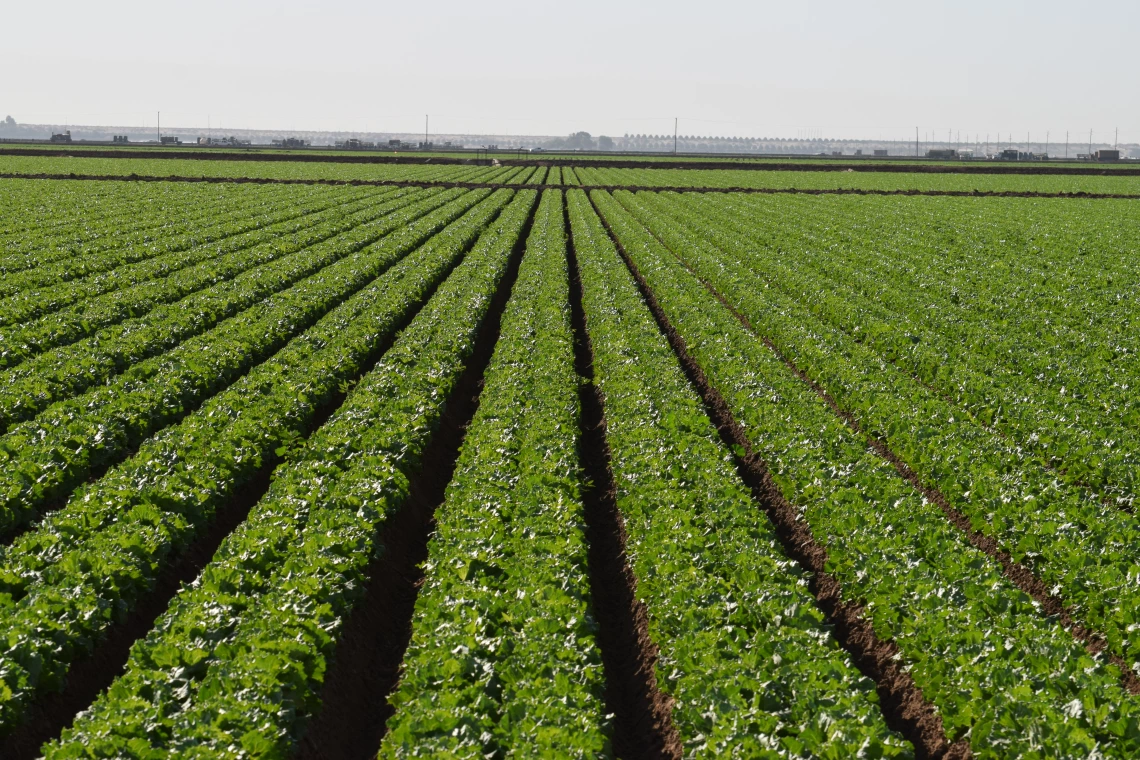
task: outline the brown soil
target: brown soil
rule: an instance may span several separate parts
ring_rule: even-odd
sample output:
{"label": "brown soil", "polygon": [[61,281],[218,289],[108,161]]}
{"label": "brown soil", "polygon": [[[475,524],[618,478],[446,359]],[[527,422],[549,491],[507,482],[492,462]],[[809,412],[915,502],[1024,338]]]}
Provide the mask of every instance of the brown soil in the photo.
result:
{"label": "brown soil", "polygon": [[[853,163],[752,161],[738,162],[710,161],[660,161],[588,159],[558,159],[551,163],[555,165],[594,168],[765,171],[886,173],[1013,175],[1127,176],[1140,176],[1140,169],[1128,166],[1112,169],[1103,165],[1065,166],[1019,163],[950,164],[885,163]],[[532,163],[532,159],[507,159],[500,162],[506,165],[521,163]]]}
{"label": "brown soil", "polygon": [[22,723],[0,741],[0,756],[8,760],[30,760],[40,757],[41,744],[58,736],[64,727],[70,726],[76,713],[86,708],[125,669],[131,645],[151,630],[156,619],[165,612],[170,601],[183,584],[193,581],[212,558],[222,540],[240,524],[268,487],[273,465],[265,465],[217,515],[205,534],[197,538],[180,558],[160,574],[153,589],[135,605],[123,621],[111,627],[107,636],[97,643],[90,654],[71,665],[63,691],[41,694],[31,703]]}
{"label": "brown soil", "polygon": [[411,637],[414,608],[423,577],[420,565],[426,558],[436,510],[443,502],[468,426],[478,408],[483,378],[499,337],[500,321],[514,285],[538,204],[531,209],[504,274],[481,325],[471,357],[445,403],[440,425],[423,454],[419,472],[411,479],[409,499],[383,526],[376,545],[384,548],[369,566],[364,596],[347,619],[329,666],[321,694],[321,708],[309,721],[294,755],[301,760],[362,760],[375,757],[393,711],[387,700],[398,684],[404,655]]}
{"label": "brown soil", "polygon": [[614,716],[614,747],[616,756],[625,760],[681,759],[683,748],[671,719],[672,699],[659,689],[656,676],[658,649],[649,635],[647,610],[636,594],[636,579],[627,562],[625,525],[616,502],[616,491],[606,433],[603,395],[594,383],[593,354],[582,303],[582,287],[565,198],[563,194],[564,225],[567,232],[571,303],[576,372],[586,381],[578,385],[581,408],[580,457],[586,478],[583,493],[589,550],[588,565],[593,610],[599,621],[598,643],[602,653],[606,683],[605,699],[607,708]]}
{"label": "brown soil", "polygon": [[[47,500],[37,508],[36,516],[6,533],[0,533],[0,547],[9,546],[20,536],[35,528],[37,522],[46,515],[64,508],[70,500],[74,487],[64,493]],[[137,454],[137,444],[127,449],[112,460],[103,462],[92,468],[86,478],[86,482],[92,483],[100,479],[114,467]],[[195,402],[184,404],[181,415],[176,419],[168,423],[167,427],[178,424],[184,419],[194,413],[211,398],[225,391],[244,376],[244,372],[233,378],[230,384],[216,390],[213,394],[199,399]],[[321,424],[335,408],[322,408],[316,412]],[[358,290],[345,296],[345,300],[369,285],[365,282]],[[400,323],[400,330],[411,319],[410,315]],[[385,351],[392,341],[388,340],[380,351]],[[412,316],[419,311],[417,307],[410,312]],[[313,320],[313,324],[321,318],[317,317]],[[310,429],[315,430],[319,423]],[[338,407],[340,401],[335,401]]]}
{"label": "brown soil", "polygon": [[[502,166],[544,166],[643,169],[722,170],[820,172],[1022,175],[1118,176],[1140,176],[1140,169],[1126,166],[1111,168],[1105,165],[1069,166],[1024,163],[967,163],[961,164],[929,163],[913,163],[914,158],[898,157],[892,161],[876,161],[840,163],[810,160],[792,162],[757,159],[738,161],[683,160],[671,161],[638,158],[620,159],[560,158],[535,156],[521,159],[499,158]],[[245,151],[221,150],[213,148],[168,149],[164,148],[134,149],[30,148],[26,149],[0,148],[0,156],[197,160],[216,161],[244,161],[302,163],[471,165],[478,163],[489,164],[491,159],[463,158],[454,156],[378,155],[274,153],[253,149]]]}
{"label": "brown soil", "polygon": [[[0,759],[38,758],[41,744],[58,736],[80,710],[84,709],[123,672],[128,660],[130,647],[137,640],[145,637],[183,584],[193,581],[213,557],[222,540],[245,520],[250,510],[268,490],[272,472],[280,460],[274,456],[220,509],[204,535],[196,538],[178,559],[160,574],[153,589],[137,603],[122,622],[112,626],[90,655],[77,661],[70,667],[63,691],[42,694],[33,700],[22,723],[0,741]],[[391,346],[395,339],[430,299],[430,294],[406,313],[388,339],[376,344],[361,367],[358,377],[370,371]],[[321,426],[343,404],[346,394],[337,390],[319,405],[305,432],[309,435]]]}
{"label": "brown soil", "polygon": [[[992,191],[834,188],[830,189],[786,188],[766,188],[677,186],[597,185],[563,186],[567,189],[643,192],[750,194],[774,195],[783,194],[817,195],[913,196],[993,198],[1106,199],[1140,199],[1140,194],[1072,192]],[[174,182],[227,184],[356,186],[477,189],[548,190],[553,186],[525,184],[383,180],[289,179],[242,177],[213,177],[127,175],[38,174],[0,173],[0,179],[109,181],[128,182]]]}
{"label": "brown soil", "polygon": [[211,161],[242,161],[302,163],[389,164],[490,164],[490,159],[447,157],[384,155],[273,153],[252,149],[247,151],[219,150],[215,148],[169,149],[155,147],[151,149],[91,149],[61,148],[57,149],[37,148],[24,149],[0,148],[0,156],[62,157],[85,158],[200,160]]}
{"label": "brown soil", "polygon": [[812,573],[810,589],[815,596],[817,605],[833,625],[836,638],[851,655],[857,667],[876,683],[882,711],[888,725],[912,742],[919,758],[965,759],[971,756],[966,740],[948,743],[938,712],[896,658],[900,650],[893,640],[879,639],[859,604],[843,600],[840,583],[826,571],[827,551],[815,538],[792,504],[786,499],[773,480],[765,462],[754,452],[745,432],[718,391],[709,382],[702,369],[689,353],[685,341],[673,327],[635,264],[606,223],[606,228],[661,329],[675,352],[686,374],[700,395],[723,440],[730,448],[745,454],[734,454],[739,474],[751,490],[754,498],[769,516],[788,555]]}
{"label": "brown soil", "polygon": [[892,465],[900,475],[942,511],[949,522],[965,534],[972,546],[998,561],[1006,578],[1040,604],[1039,612],[1046,617],[1057,617],[1065,628],[1094,655],[1102,654],[1121,670],[1121,685],[1131,694],[1140,694],[1140,679],[1124,659],[1108,651],[1104,635],[1077,622],[1060,597],[1051,593],[1048,587],[1029,568],[1017,562],[990,537],[973,529],[968,517],[954,507],[943,493],[928,484],[881,439],[866,432],[853,413],[840,407],[836,400],[812,378],[781,352],[769,338],[759,333],[747,318],[736,309],[711,283],[701,277],[660,239],[656,238],[708,291],[720,301],[746,329],[764,343],[782,362],[817,394],[853,431],[862,436],[877,454]]}

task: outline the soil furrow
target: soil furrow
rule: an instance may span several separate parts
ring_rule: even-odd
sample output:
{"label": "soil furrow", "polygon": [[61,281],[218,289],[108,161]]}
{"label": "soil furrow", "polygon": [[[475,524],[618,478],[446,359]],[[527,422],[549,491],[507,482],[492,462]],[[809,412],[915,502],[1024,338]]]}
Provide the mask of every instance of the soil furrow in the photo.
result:
{"label": "soil furrow", "polygon": [[[153,431],[136,445],[127,449],[119,456],[94,466],[86,476],[85,483],[92,483],[100,479],[116,466],[136,455],[139,446],[144,441],[156,435],[163,430],[178,424],[187,417],[195,413],[212,398],[223,393],[256,368],[256,364],[245,368],[233,376],[229,383],[201,397],[182,401],[181,411],[177,418],[158,429]],[[29,521],[18,528],[7,533],[0,533],[0,547],[9,546],[25,533],[35,529],[38,522],[43,517],[66,507],[78,485],[66,493],[46,501],[38,506],[38,515],[34,521]],[[339,303],[346,301],[376,281],[372,280],[346,294]],[[320,316],[312,320],[313,326],[325,315],[336,309],[338,304],[333,304]],[[320,272],[336,265],[339,261],[343,261],[343,257],[336,262],[331,263],[322,269],[309,275],[309,277],[318,276]],[[216,325],[209,330],[196,336],[191,336],[188,340],[206,335],[220,326]],[[298,283],[294,283],[276,293],[278,294]],[[399,329],[403,329],[409,319],[402,322]],[[239,316],[243,312],[239,312],[226,320]],[[423,304],[422,302],[414,311],[413,316]],[[304,331],[293,336],[290,340],[295,339]],[[169,352],[176,350],[177,346],[169,348]],[[61,403],[69,399],[60,399]],[[323,411],[318,411],[319,418]],[[265,360],[271,360],[272,355]],[[382,277],[383,273],[376,276]]]}
{"label": "soil furrow", "polygon": [[[204,534],[193,541],[183,554],[159,576],[153,588],[122,621],[111,628],[108,636],[98,643],[90,655],[75,663],[69,670],[63,691],[43,695],[30,706],[24,723],[0,742],[0,757],[18,760],[36,758],[43,743],[57,736],[71,721],[77,712],[84,709],[125,669],[131,645],[149,632],[184,583],[192,582],[210,561],[223,540],[245,520],[249,512],[269,488],[273,469],[278,462],[276,458],[260,468],[216,515]],[[319,408],[307,432],[311,433],[321,426],[344,400],[345,394],[338,392]]]}
{"label": "soil furrow", "polygon": [[415,603],[424,577],[421,565],[427,558],[435,511],[443,502],[468,426],[477,411],[485,373],[499,337],[501,319],[514,285],[537,209],[536,198],[510,257],[509,264],[481,324],[471,358],[445,403],[440,425],[424,452],[419,473],[411,480],[408,500],[384,525],[376,544],[384,549],[370,564],[363,598],[346,620],[322,687],[320,712],[311,718],[294,756],[300,760],[364,760],[376,757],[392,710],[387,700],[398,684],[403,658],[411,637]]}
{"label": "soil furrow", "polygon": [[[1140,194],[1071,192],[887,189],[837,188],[764,188],[687,186],[590,185],[575,185],[573,189],[607,191],[698,193],[707,194],[765,194],[896,196],[962,197],[981,198],[1023,198],[1109,200],[1115,199],[1132,200],[1140,199]],[[247,177],[196,177],[184,176],[45,174],[0,173],[0,179],[112,181],[127,182],[160,182],[308,185],[478,189],[544,190],[546,185],[439,181],[393,180],[284,179]]]}
{"label": "soil furrow", "polygon": [[582,490],[588,547],[588,570],[593,610],[599,621],[598,643],[602,653],[606,681],[605,704],[614,715],[614,746],[616,755],[624,760],[682,757],[682,743],[671,720],[672,700],[657,687],[656,668],[658,649],[649,636],[647,609],[636,597],[636,579],[627,562],[625,526],[616,502],[616,486],[611,468],[602,393],[594,382],[593,353],[582,302],[583,293],[565,194],[563,194],[564,225],[567,233],[572,328],[574,335],[575,370],[583,381],[579,383],[580,421],[579,453],[586,481]]}
{"label": "soil furrow", "polygon": [[809,586],[819,608],[833,626],[834,634],[860,671],[875,682],[886,723],[915,746],[918,758],[961,760],[971,756],[965,739],[951,744],[947,742],[940,716],[900,662],[900,651],[895,641],[879,639],[860,605],[843,600],[841,585],[826,569],[827,551],[776,485],[764,461],[755,453],[745,432],[718,391],[709,382],[702,369],[689,353],[685,341],[673,327],[637,267],[595,206],[595,210],[627,267],[636,281],[638,288],[675,353],[686,375],[699,394],[723,441],[733,450],[738,472],[758,503],[770,517],[785,551],[812,574]]}
{"label": "soil furrow", "polygon": [[[62,691],[41,694],[29,706],[25,720],[12,733],[0,740],[0,758],[18,760],[38,758],[41,746],[69,726],[76,713],[85,708],[124,671],[132,643],[148,634],[183,584],[193,581],[212,558],[223,540],[245,520],[249,512],[268,490],[273,470],[282,459],[272,454],[266,463],[217,512],[213,520],[177,559],[159,574],[151,591],[138,601],[122,621],[112,626],[105,637],[96,643],[91,653],[71,665]],[[403,316],[384,340],[373,347],[371,356],[362,365],[356,377],[362,377],[373,369],[399,336],[431,298],[431,292]],[[345,400],[347,393],[337,389],[316,410],[305,431],[307,437],[323,425]],[[440,280],[440,285],[464,257],[460,256]],[[495,224],[496,215],[486,226]]]}
{"label": "soil furrow", "polygon": [[1061,598],[1055,594],[1026,566],[1014,560],[1009,553],[1001,549],[996,540],[973,529],[968,517],[953,506],[940,490],[928,484],[879,437],[866,432],[854,414],[840,406],[831,394],[781,352],[769,338],[756,330],[747,317],[738,311],[713,285],[693,270],[684,260],[654,234],[655,239],[688,271],[754,336],[759,340],[802,381],[809,386],[848,427],[863,438],[871,448],[929,501],[939,507],[949,522],[965,534],[972,546],[998,561],[1006,578],[1038,603],[1040,612],[1047,617],[1057,617],[1065,628],[1094,655],[1102,654],[1121,670],[1121,684],[1130,694],[1140,694],[1140,679],[1124,659],[1108,651],[1106,637],[1075,620]]}

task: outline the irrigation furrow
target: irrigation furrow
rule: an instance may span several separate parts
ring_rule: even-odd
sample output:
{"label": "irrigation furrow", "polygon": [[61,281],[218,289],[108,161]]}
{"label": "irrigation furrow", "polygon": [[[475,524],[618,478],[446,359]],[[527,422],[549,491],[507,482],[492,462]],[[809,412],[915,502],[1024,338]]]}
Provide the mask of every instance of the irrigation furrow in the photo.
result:
{"label": "irrigation furrow", "polygon": [[939,714],[899,661],[899,648],[893,641],[880,639],[859,605],[844,600],[840,584],[826,569],[828,552],[815,538],[773,481],[767,466],[755,453],[745,432],[720,394],[707,379],[703,370],[690,354],[684,339],[673,327],[650,287],[598,209],[593,207],[634,279],[650,310],[704,404],[725,443],[733,450],[739,474],[752,491],[755,500],[771,519],[788,555],[813,573],[809,586],[819,607],[833,624],[836,637],[853,658],[860,670],[877,684],[883,712],[889,726],[903,734],[924,758],[966,758],[970,756],[968,745],[964,740],[951,744],[947,742]]}
{"label": "irrigation furrow", "polygon": [[382,193],[381,199],[365,199],[352,202],[349,216],[341,218],[336,215],[286,223],[287,227],[259,231],[247,239],[243,237],[234,238],[231,245],[211,250],[204,249],[166,261],[155,261],[141,268],[131,265],[126,269],[100,277],[98,282],[65,283],[51,291],[20,295],[3,303],[7,308],[3,319],[11,322],[0,329],[0,367],[9,370],[54,349],[73,344],[107,328],[144,317],[150,312],[222,282],[348,231],[381,215],[386,207]]}
{"label": "irrigation furrow", "polygon": [[[254,263],[250,270],[191,294],[177,302],[107,328],[83,340],[48,351],[0,374],[0,434],[5,432],[13,425],[31,418],[51,405],[83,392],[95,384],[106,382],[140,362],[174,349],[187,340],[213,329],[222,321],[237,316],[259,302],[328,267],[391,230],[379,223],[388,213],[396,213],[419,200],[413,196],[392,200],[376,209],[378,216],[328,240],[319,241],[267,263]],[[420,215],[430,213],[435,207],[428,205]],[[409,224],[416,216],[405,220]]]}
{"label": "irrigation furrow", "polygon": [[967,516],[953,506],[945,495],[935,487],[927,483],[880,438],[866,432],[854,413],[841,407],[831,394],[778,349],[770,338],[758,332],[745,315],[741,314],[714,286],[691,268],[689,264],[650,230],[665,249],[670,251],[681,265],[696,279],[751,333],[823,400],[826,404],[851,430],[864,439],[877,454],[943,512],[949,522],[966,536],[970,544],[998,562],[1005,576],[1015,585],[1038,602],[1041,615],[1046,618],[1056,617],[1077,640],[1083,643],[1090,654],[1105,656],[1121,670],[1121,685],[1132,694],[1140,694],[1140,679],[1124,659],[1108,650],[1106,636],[1076,621],[1060,596],[1051,592],[1047,585],[1022,563],[1016,562],[1008,552],[1003,550],[993,538],[973,529]]}
{"label": "irrigation furrow", "polygon": [[[7,445],[1,454],[8,468],[0,477],[7,484],[0,505],[0,536],[20,531],[40,511],[52,511],[62,505],[80,483],[100,474],[129,455],[146,438],[192,413],[198,406],[222,391],[332,311],[422,244],[430,236],[465,213],[476,200],[463,196],[370,245],[358,244],[356,253],[201,335],[191,338],[170,352],[137,364],[108,384],[49,407],[35,419],[12,428],[1,440]],[[249,335],[257,335],[260,341],[251,347]]]}
{"label": "irrigation furrow", "polygon": [[[197,424],[216,427],[227,443],[250,455],[250,444],[266,449],[253,456],[228,461],[227,480],[211,484],[213,507],[189,522],[166,523],[165,528],[183,536],[168,539],[174,552],[159,551],[147,560],[126,554],[113,560],[131,566],[118,569],[133,579],[116,587],[125,614],[144,609],[137,624],[146,630],[151,610],[164,610],[178,587],[178,579],[188,573],[192,575],[201,564],[195,558],[210,559],[227,531],[208,532],[207,527],[216,521],[227,527],[240,524],[249,507],[259,501],[269,485],[269,474],[282,458],[281,450],[274,456],[275,441],[264,432],[254,433],[241,427],[273,423],[293,428],[302,439],[322,424],[341,404],[355,379],[362,376],[385,354],[403,328],[411,322],[438,286],[462,259],[477,235],[469,234],[465,246],[444,252],[427,251],[428,258],[423,261],[411,257],[376,279],[374,285],[347,301],[316,330],[331,335],[306,334],[308,345],[291,345],[253,373],[259,376],[228,392],[229,402],[248,406],[277,383],[282,386],[274,391],[285,407],[260,409],[255,416],[253,406],[231,426],[227,415],[196,414]],[[94,641],[91,654],[84,658],[79,642],[71,643],[65,652],[54,655],[64,659],[50,666],[56,671],[68,668],[67,659],[90,660],[96,684],[78,684],[73,688],[101,691],[121,671],[126,648],[103,651],[102,646],[116,646],[114,621],[90,620],[79,616],[66,618],[67,631],[78,634],[77,627],[92,629],[81,635]],[[0,748],[23,747],[26,752],[64,727],[57,712],[49,728],[43,720],[33,726],[8,723],[15,731]],[[112,521],[99,525],[85,518],[85,531],[94,531],[95,538],[85,538],[79,546],[67,548],[64,553],[96,551],[97,537],[114,545],[116,532],[134,533],[143,526]],[[175,454],[178,461],[185,457],[198,462],[195,468],[164,470],[160,480],[186,481],[179,489],[192,488],[193,472],[209,466],[210,452],[192,452],[183,446]],[[72,572],[65,567],[57,569],[48,566],[15,607],[26,606],[31,599],[55,593],[48,576]],[[51,689],[42,684],[20,696],[32,705],[40,705],[46,711],[52,702]],[[149,441],[149,457],[165,457],[155,451],[189,435],[188,443],[196,434],[176,431],[161,442]],[[500,198],[484,206],[470,218],[484,215],[486,224],[492,224],[502,206]],[[62,703],[82,701],[68,681],[64,681]],[[336,345],[339,323],[350,331],[346,345]],[[10,718],[19,707],[10,703],[0,703]],[[377,300],[378,294],[390,291],[395,300]],[[129,461],[118,476],[131,479]],[[8,609],[7,614],[15,621],[22,613],[17,609]],[[42,647],[46,642],[23,642],[21,646]],[[321,353],[327,348],[337,354],[326,360]],[[420,264],[431,269],[422,275],[414,270]],[[302,387],[308,395],[289,398]],[[190,505],[169,505],[179,513]],[[146,462],[135,462],[133,467],[147,467]],[[309,361],[302,361],[306,352],[313,353]],[[14,562],[10,551],[7,559],[10,567]],[[90,488],[104,487],[101,480]],[[259,422],[252,417],[269,415]],[[227,407],[215,405],[214,412]],[[142,583],[135,575],[142,572]],[[107,580],[97,579],[101,587]],[[154,576],[148,584],[145,576]]]}
{"label": "irrigation furrow", "polygon": [[351,757],[374,757],[383,738],[392,709],[387,700],[398,684],[401,666],[412,632],[412,622],[435,512],[443,502],[447,485],[451,481],[467,428],[478,409],[483,379],[499,336],[501,320],[514,285],[537,210],[537,200],[531,208],[482,323],[472,353],[446,401],[440,423],[424,452],[419,471],[410,481],[407,502],[386,522],[376,543],[386,548],[369,566],[363,598],[346,620],[321,692],[321,710],[311,719],[295,756],[296,760],[334,760]]}
{"label": "irrigation furrow", "polygon": [[646,606],[636,598],[636,579],[627,561],[625,526],[616,502],[616,486],[610,464],[610,453],[606,438],[604,399],[594,380],[593,352],[582,303],[582,286],[565,193],[563,197],[563,217],[567,238],[575,370],[585,382],[579,384],[580,418],[580,455],[587,480],[582,492],[589,545],[589,573],[592,601],[599,623],[598,642],[605,666],[607,707],[615,714],[614,741],[616,756],[630,760],[637,758],[681,758],[682,744],[671,719],[672,700],[659,689],[656,676],[657,647],[650,638]]}

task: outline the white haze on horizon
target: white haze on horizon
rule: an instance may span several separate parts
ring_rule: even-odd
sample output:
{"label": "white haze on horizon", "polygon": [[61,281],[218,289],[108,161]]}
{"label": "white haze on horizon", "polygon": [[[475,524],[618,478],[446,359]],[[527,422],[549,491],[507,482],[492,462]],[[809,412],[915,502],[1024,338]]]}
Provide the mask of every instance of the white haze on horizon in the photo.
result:
{"label": "white haze on horizon", "polygon": [[1097,1],[1081,4],[1003,0],[944,2],[673,2],[492,2],[366,3],[355,0],[257,3],[204,0],[181,4],[58,0],[5,8],[0,43],[0,119],[9,113],[21,123],[153,125],[158,110],[165,126],[419,133],[429,113],[432,133],[558,135],[582,129],[596,134],[671,133],[677,115],[681,134],[912,140],[918,124],[924,140],[1002,132],[1042,142],[1048,129],[1057,144],[1069,129],[1076,144],[1093,128],[1096,141],[1140,141],[1140,102],[1131,91],[1133,37],[1140,28],[1140,3]]}

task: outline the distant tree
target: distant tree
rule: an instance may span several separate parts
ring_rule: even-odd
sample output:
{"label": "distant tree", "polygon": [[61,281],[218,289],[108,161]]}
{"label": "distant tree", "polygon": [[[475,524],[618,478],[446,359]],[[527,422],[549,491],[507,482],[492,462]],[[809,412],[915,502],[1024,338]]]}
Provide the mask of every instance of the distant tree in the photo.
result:
{"label": "distant tree", "polygon": [[596,148],[595,141],[589,132],[575,132],[566,138],[558,138],[547,142],[543,147],[554,150],[592,150]]}
{"label": "distant tree", "polygon": [[8,126],[15,126],[16,122],[11,115],[8,115],[3,123]]}
{"label": "distant tree", "polygon": [[571,134],[567,140],[566,148],[572,150],[589,150],[594,148],[594,142],[590,133],[582,131]]}
{"label": "distant tree", "polygon": [[603,135],[598,137],[598,141],[597,142],[599,150],[608,151],[614,149],[614,142],[612,138]]}

